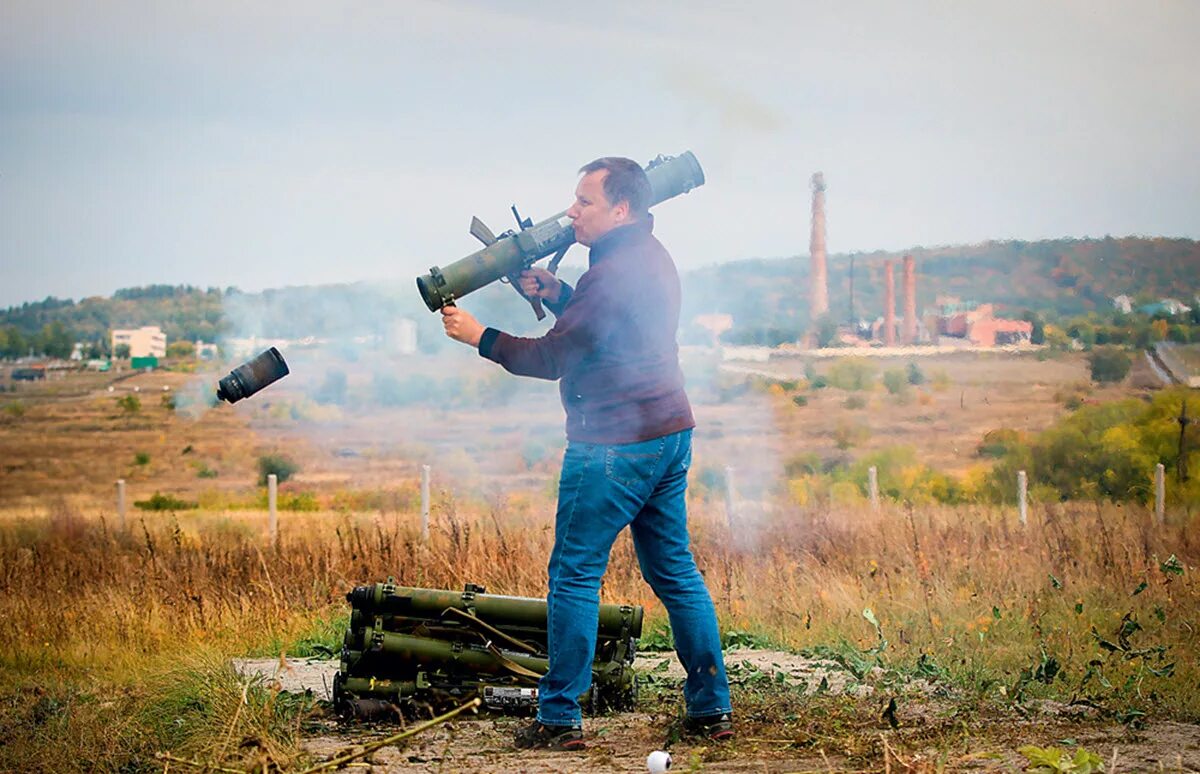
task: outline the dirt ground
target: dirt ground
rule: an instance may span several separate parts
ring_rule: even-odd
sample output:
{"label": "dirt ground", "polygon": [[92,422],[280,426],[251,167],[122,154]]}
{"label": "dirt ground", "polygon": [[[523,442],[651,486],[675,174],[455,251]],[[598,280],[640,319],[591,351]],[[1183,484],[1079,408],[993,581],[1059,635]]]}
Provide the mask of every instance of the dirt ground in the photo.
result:
{"label": "dirt ground", "polygon": [[[1043,702],[1025,718],[1014,716],[1003,723],[980,721],[975,728],[963,727],[954,742],[932,740],[927,728],[954,714],[953,701],[926,684],[910,685],[896,711],[897,728],[881,722],[852,730],[849,737],[838,738],[840,733],[761,736],[756,722],[745,723],[737,740],[731,744],[705,745],[683,742],[669,743],[668,735],[676,710],[672,703],[658,710],[614,714],[585,720],[588,749],[579,753],[515,751],[511,746],[512,735],[527,719],[487,715],[451,721],[419,734],[402,747],[387,746],[356,762],[354,770],[391,774],[426,772],[526,772],[536,774],[567,772],[645,772],[648,753],[668,748],[673,760],[672,771],[749,772],[968,771],[1023,771],[1028,762],[1016,750],[1023,745],[1082,747],[1104,758],[1106,772],[1200,772],[1200,726],[1173,722],[1151,722],[1137,732],[1055,702]],[[784,672],[790,685],[825,681],[829,695],[874,708],[879,702],[872,687],[859,684],[833,663],[771,650],[732,650],[726,663]],[[318,698],[327,699],[338,663],[326,660],[245,659],[234,662],[242,675],[259,675],[288,692],[312,691]],[[352,726],[328,716],[310,728],[304,747],[319,761],[328,760],[399,732],[399,726]],[[636,668],[681,678],[682,671],[671,653],[640,656]],[[863,745],[875,747],[876,755],[863,755]]]}

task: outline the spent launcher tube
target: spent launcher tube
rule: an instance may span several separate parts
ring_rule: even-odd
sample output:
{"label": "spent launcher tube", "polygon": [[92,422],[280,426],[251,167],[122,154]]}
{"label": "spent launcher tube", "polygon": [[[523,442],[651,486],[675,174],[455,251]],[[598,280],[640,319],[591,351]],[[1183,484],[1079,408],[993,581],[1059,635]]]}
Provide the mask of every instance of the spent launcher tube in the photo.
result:
{"label": "spent launcher tube", "polygon": [[[537,684],[548,668],[547,602],[543,599],[487,594],[485,588],[469,582],[461,592],[397,586],[391,577],[387,582],[355,587],[345,596],[352,607],[350,623],[343,639],[339,670],[333,681],[334,702],[341,714],[355,718],[392,717],[396,705],[412,709],[458,703],[473,695],[483,699],[485,707],[496,711],[525,713],[537,710]],[[644,613],[640,606],[604,604],[599,609],[596,651],[592,660],[592,686],[579,700],[587,712],[633,708],[637,687],[632,669],[637,639],[641,635]]]}
{"label": "spent launcher tube", "polygon": [[[518,597],[480,593],[401,587],[390,584],[374,584],[357,587],[347,594],[347,599],[355,610],[371,615],[390,614],[416,618],[439,619],[448,608],[454,608],[478,617],[500,627],[514,626],[545,630],[547,618],[547,604],[545,599]],[[642,606],[601,604],[599,610],[598,632],[601,637],[641,636],[644,613]]]}
{"label": "spent launcher tube", "polygon": [[[418,277],[416,281],[420,293],[428,308],[435,312],[476,290],[502,278],[508,278],[520,294],[516,281],[521,271],[543,258],[553,255],[549,268],[553,272],[562,256],[575,241],[574,229],[565,211],[535,224],[529,219],[522,219],[514,205],[513,212],[520,230],[505,232],[497,237],[477,217],[472,222],[471,233],[484,244],[483,248],[443,268],[433,267],[428,274]],[[706,182],[703,171],[693,152],[686,151],[678,156],[659,156],[644,167],[652,190],[651,207],[695,188]],[[532,302],[540,320],[544,316],[539,301],[535,298]]]}

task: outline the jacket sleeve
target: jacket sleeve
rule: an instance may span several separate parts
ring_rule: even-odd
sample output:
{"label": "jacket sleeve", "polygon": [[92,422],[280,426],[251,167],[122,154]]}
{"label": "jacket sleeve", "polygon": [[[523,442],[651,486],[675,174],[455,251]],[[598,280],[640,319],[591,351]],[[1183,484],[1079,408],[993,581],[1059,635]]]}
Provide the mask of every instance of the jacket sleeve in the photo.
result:
{"label": "jacket sleeve", "polygon": [[569,297],[571,303],[564,306],[553,327],[543,336],[536,338],[516,337],[492,328],[486,329],[479,343],[479,355],[498,363],[512,374],[552,380],[557,380],[590,353],[603,338],[609,323],[601,288],[586,275]]}
{"label": "jacket sleeve", "polygon": [[547,300],[543,301],[545,307],[547,308],[557,317],[561,316],[566,306],[573,296],[574,290],[569,284],[562,281],[559,298],[556,302],[551,302]]}

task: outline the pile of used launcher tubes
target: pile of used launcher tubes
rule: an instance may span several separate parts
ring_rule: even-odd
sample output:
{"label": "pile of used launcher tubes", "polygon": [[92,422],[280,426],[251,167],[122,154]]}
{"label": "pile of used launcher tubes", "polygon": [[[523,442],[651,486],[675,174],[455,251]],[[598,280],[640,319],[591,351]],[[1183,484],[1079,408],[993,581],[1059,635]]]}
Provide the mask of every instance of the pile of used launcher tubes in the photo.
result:
{"label": "pile of used launcher tubes", "polygon": [[[527,714],[536,711],[538,679],[547,671],[547,600],[487,594],[481,586],[468,583],[462,592],[400,587],[389,582],[357,587],[346,596],[352,607],[349,628],[344,639],[339,671],[334,680],[334,702],[339,713],[348,718],[377,720],[441,711],[478,697],[485,708],[504,713]],[[641,606],[601,604],[591,689],[579,699],[586,713],[632,709],[637,695],[632,665],[645,614]]]}

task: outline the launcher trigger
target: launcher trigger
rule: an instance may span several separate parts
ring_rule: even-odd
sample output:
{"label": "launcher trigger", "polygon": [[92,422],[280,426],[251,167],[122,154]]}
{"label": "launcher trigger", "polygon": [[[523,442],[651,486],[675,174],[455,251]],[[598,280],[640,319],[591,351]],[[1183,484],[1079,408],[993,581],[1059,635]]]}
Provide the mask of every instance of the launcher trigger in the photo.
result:
{"label": "launcher trigger", "polygon": [[559,249],[551,259],[547,266],[548,271],[553,275],[556,274],[558,267],[570,246],[570,244]]}

